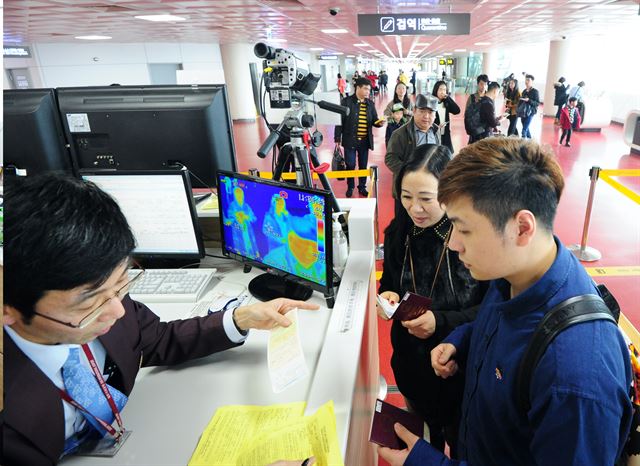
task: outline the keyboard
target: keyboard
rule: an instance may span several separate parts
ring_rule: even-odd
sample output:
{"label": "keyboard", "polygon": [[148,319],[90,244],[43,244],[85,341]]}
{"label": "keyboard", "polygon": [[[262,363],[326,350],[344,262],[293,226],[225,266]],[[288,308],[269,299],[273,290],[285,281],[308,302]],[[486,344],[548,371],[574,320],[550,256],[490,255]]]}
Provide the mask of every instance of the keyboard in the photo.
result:
{"label": "keyboard", "polygon": [[[216,268],[208,269],[148,269],[139,281],[135,282],[129,292],[132,299],[142,302],[197,302],[205,289],[214,276]],[[140,271],[136,270],[129,270],[129,279],[133,278]]]}

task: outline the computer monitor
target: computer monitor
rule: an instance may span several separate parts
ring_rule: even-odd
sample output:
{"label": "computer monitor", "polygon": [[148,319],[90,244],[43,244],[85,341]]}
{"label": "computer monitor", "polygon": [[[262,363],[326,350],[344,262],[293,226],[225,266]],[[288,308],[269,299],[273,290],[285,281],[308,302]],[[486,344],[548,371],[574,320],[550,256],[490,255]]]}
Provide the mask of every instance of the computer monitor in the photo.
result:
{"label": "computer monitor", "polygon": [[30,175],[50,171],[56,171],[76,175],[75,171],[65,138],[63,128],[57,106],[55,94],[53,89],[25,89],[21,90],[3,90],[4,112],[4,127],[3,131],[4,141],[4,165],[7,174]]}
{"label": "computer monitor", "polygon": [[294,299],[309,299],[313,289],[323,292],[328,297],[333,295],[332,241],[331,214],[332,210],[329,192],[226,172],[218,172],[218,194],[223,254],[239,260],[248,262],[270,272],[254,278],[249,285],[249,291],[258,298],[266,300],[284,296]]}
{"label": "computer monitor", "polygon": [[215,172],[220,169],[233,171],[237,169],[231,121],[225,85],[209,85],[183,86],[121,86],[66,88],[58,88],[57,92],[61,117],[71,148],[71,153],[80,169],[154,170],[171,168],[183,164],[204,182],[192,179],[193,187],[213,186],[215,182]]}
{"label": "computer monitor", "polygon": [[195,206],[191,193],[191,186],[187,172],[184,170],[156,171],[80,171],[82,179],[93,182],[114,198],[122,210],[131,228],[136,240],[136,245],[133,256],[145,266],[159,268],[177,267],[198,262],[204,256],[205,252]]}

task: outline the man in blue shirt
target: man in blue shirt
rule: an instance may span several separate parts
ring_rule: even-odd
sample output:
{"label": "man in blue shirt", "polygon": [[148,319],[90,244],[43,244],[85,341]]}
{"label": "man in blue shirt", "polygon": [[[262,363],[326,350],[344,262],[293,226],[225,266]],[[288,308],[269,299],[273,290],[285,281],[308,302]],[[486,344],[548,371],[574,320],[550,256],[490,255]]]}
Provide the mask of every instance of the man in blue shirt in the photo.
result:
{"label": "man in blue shirt", "polygon": [[378,453],[392,465],[612,465],[621,453],[630,427],[632,408],[628,395],[631,379],[628,349],[617,327],[610,322],[594,321],[577,324],[560,333],[550,344],[533,373],[529,392],[530,408],[526,415],[519,410],[516,389],[517,371],[526,346],[540,320],[551,308],[569,298],[584,294],[597,294],[597,290],[582,266],[553,234],[552,227],[564,182],[553,153],[534,142],[520,139],[491,138],[463,148],[441,175],[438,196],[454,226],[449,244],[476,280],[493,280],[475,321],[459,327],[431,352],[431,363],[436,373],[445,378],[463,369],[466,375],[459,440],[458,461],[451,460],[397,423],[396,431],[409,447],[403,450],[380,449]]}

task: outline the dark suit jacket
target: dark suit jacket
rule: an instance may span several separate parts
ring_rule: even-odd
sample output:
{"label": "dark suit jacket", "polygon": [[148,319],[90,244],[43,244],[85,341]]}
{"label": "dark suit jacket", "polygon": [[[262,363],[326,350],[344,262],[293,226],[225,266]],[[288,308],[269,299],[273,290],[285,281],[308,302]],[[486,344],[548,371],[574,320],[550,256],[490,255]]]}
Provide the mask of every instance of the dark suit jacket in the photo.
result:
{"label": "dark suit jacket", "polygon": [[[160,322],[159,318],[143,304],[132,301],[128,296],[122,301],[126,311],[107,334],[99,338],[107,353],[105,368],[114,367],[115,371],[109,378],[109,384],[129,395],[133,388],[136,376],[141,366],[172,365],[237,346],[226,337],[222,322],[222,312],[210,316],[169,322]],[[65,430],[63,406],[58,389],[35,364],[20,351],[11,338],[4,333],[5,364],[4,409],[0,423],[3,434],[3,466],[24,465],[35,466],[56,464],[63,451]],[[126,415],[124,421],[126,427]]]}
{"label": "dark suit jacket", "polygon": [[[445,123],[450,123],[450,114],[457,115],[460,113],[460,109],[456,102],[452,98],[448,95],[444,102],[445,111]],[[454,151],[451,139],[451,125],[447,124],[445,127],[444,132],[441,138],[441,144],[447,146],[453,155]],[[440,122],[439,114],[436,110],[435,115],[435,119],[434,121],[436,125],[440,125],[444,122]]]}

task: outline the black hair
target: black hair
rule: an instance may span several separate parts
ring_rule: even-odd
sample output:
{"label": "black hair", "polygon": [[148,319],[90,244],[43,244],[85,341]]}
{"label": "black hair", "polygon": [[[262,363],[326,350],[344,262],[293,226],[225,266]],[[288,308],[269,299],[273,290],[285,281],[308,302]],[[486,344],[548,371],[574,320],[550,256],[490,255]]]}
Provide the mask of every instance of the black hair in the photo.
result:
{"label": "black hair", "polygon": [[[436,144],[424,144],[415,148],[409,160],[404,163],[399,171],[395,181],[395,191],[400,199],[402,188],[402,180],[407,174],[420,171],[424,171],[429,173],[439,180],[441,175],[452,158],[452,154],[448,147]],[[404,207],[391,223],[385,231],[385,235],[390,231],[397,229],[405,232],[412,222]]]}
{"label": "black hair", "polygon": [[338,79],[341,79],[342,77],[340,73],[338,73],[337,76]]}
{"label": "black hair", "polygon": [[372,87],[371,86],[371,81],[368,79],[363,77],[359,77],[361,78],[356,79],[355,84],[355,88],[366,86]]}
{"label": "black hair", "polygon": [[560,77],[558,81],[559,83],[563,83],[567,80],[563,77]]}
{"label": "black hair", "polygon": [[479,74],[477,78],[477,83],[478,85],[481,81],[485,81],[483,82],[487,83],[489,82],[489,79],[487,75],[485,74]]}
{"label": "black hair", "polygon": [[135,246],[134,237],[124,216],[115,200],[92,183],[79,180],[66,175],[49,173],[26,178],[14,178],[5,184],[4,248],[5,272],[5,303],[17,309],[28,324],[33,316],[36,303],[50,290],[68,290],[87,285],[93,288],[101,286],[130,255]]}
{"label": "black hair", "polygon": [[493,81],[488,84],[487,92],[490,92],[495,89],[499,89],[500,87],[500,86],[497,82]]}
{"label": "black hair", "polygon": [[507,99],[514,100],[517,95],[518,95],[519,89],[518,84],[518,80],[514,78],[510,78],[509,81],[509,85],[512,80],[515,84],[513,90],[507,84],[507,90],[506,88],[505,96]]}
{"label": "black hair", "polygon": [[570,102],[576,102],[577,100],[577,98],[575,97],[571,97],[567,100]]}
{"label": "black hair", "polygon": [[527,78],[532,80],[533,81],[535,80],[534,76],[530,74],[526,74],[525,76],[525,80]]}
{"label": "black hair", "polygon": [[405,94],[403,98],[402,102],[400,100],[397,95],[396,91],[398,86],[401,85],[405,87],[408,90],[408,89],[407,85],[402,82],[398,82],[394,88],[393,99],[393,103],[402,103],[402,104],[404,108],[409,109],[411,105],[411,101],[410,100],[408,91]]}
{"label": "black hair", "polygon": [[579,87],[581,87],[585,86],[585,82],[584,81],[580,81],[578,84]]}
{"label": "black hair", "polygon": [[443,80],[438,80],[440,81],[436,81],[432,90],[432,95],[437,97],[437,93],[440,86],[444,84],[447,89],[448,92],[448,87],[445,81]]}

